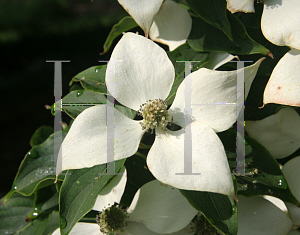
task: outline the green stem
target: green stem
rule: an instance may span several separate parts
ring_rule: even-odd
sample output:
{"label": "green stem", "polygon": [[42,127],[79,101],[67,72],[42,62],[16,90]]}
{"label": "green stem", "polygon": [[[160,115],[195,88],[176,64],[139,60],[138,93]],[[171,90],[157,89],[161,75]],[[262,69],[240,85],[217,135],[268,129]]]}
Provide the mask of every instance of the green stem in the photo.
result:
{"label": "green stem", "polygon": [[140,142],[139,147],[141,149],[150,149],[151,147],[151,145],[147,145]]}
{"label": "green stem", "polygon": [[146,156],[143,154],[137,151],[135,154],[136,155],[144,159],[145,160],[146,160]]}

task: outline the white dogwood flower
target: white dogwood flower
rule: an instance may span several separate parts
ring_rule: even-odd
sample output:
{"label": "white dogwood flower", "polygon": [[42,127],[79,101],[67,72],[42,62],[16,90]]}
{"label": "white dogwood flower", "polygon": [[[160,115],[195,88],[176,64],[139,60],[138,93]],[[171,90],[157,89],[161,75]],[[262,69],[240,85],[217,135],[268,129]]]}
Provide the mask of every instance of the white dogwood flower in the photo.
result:
{"label": "white dogwood flower", "polygon": [[[300,70],[299,66],[300,60],[300,1],[296,0],[283,1],[281,0],[264,0],[264,8],[261,21],[261,28],[265,38],[274,44],[280,46],[287,46],[292,49],[283,56],[275,67],[272,73],[264,93],[264,104],[275,103],[293,106],[300,106],[300,78],[299,80]],[[227,8],[233,12],[239,11],[250,12],[254,12],[254,0],[227,0]]]}
{"label": "white dogwood flower", "polygon": [[293,224],[291,220],[287,215],[271,202],[263,198],[258,196],[247,198],[243,196],[238,196],[239,203],[238,204],[238,235],[253,235],[251,234],[260,235],[287,235],[292,228]]}
{"label": "white dogwood flower", "polygon": [[279,112],[266,118],[262,120],[256,121],[245,121],[245,128],[247,132],[250,137],[256,140],[260,143],[270,152],[273,157],[278,159],[287,157],[293,153],[300,148],[300,116],[293,108],[288,107],[282,108]]}
{"label": "white dogwood flower", "polygon": [[[264,6],[261,22],[262,31],[266,39],[267,39],[274,44],[280,46],[288,46],[300,50],[300,0],[290,0],[286,1],[282,0],[263,0]],[[238,11],[249,12],[255,12],[254,4],[255,0],[227,0],[227,8],[233,13]]]}
{"label": "white dogwood flower", "polygon": [[273,70],[264,92],[263,103],[265,104],[272,103],[276,103],[280,104],[300,107],[300,66],[299,68],[300,60],[300,50],[292,49],[283,56],[279,61]]}
{"label": "white dogwood flower", "polygon": [[[194,234],[190,224],[191,221],[195,216],[198,213],[181,194],[179,190],[163,184],[156,180],[147,183],[138,190],[129,208],[123,208],[119,203],[125,189],[126,181],[126,170],[124,175],[118,175],[102,190],[95,203],[93,210],[100,212],[96,219],[96,223],[88,223],[80,222],[76,224],[69,234],[72,235],[81,235],[85,234],[94,235],[99,235],[112,233],[120,235],[139,235],[143,234],[148,235],[166,234],[179,235],[190,235]],[[59,235],[60,233],[58,228],[52,235]]]}
{"label": "white dogwood flower", "polygon": [[255,0],[227,0],[227,9],[233,13],[242,11],[243,12],[247,13],[251,13],[255,12],[254,3]]}
{"label": "white dogwood flower", "polygon": [[152,40],[169,46],[169,50],[172,51],[181,45],[185,43],[190,33],[192,26],[192,19],[188,12],[185,8],[178,4],[170,0],[166,0],[162,5],[158,13],[155,17],[152,25],[149,32],[149,36]]}
{"label": "white dogwood flower", "polygon": [[170,0],[163,1],[161,0],[155,0],[151,1],[145,0],[118,0],[119,2],[124,8],[133,18],[140,27],[144,30],[146,37],[150,37],[154,41],[156,41],[169,46],[170,51],[185,43],[190,33],[192,25],[192,21],[191,17],[186,9],[180,5]]}
{"label": "white dogwood flower", "polygon": [[[284,207],[281,200],[276,198],[271,199],[272,202],[258,196],[247,198],[239,195],[238,212],[238,235],[250,235],[254,234],[261,235],[292,235],[300,234],[299,228],[300,226],[300,210],[299,206],[286,202]],[[289,161],[284,165],[282,170],[291,191],[298,201],[300,200],[300,181],[299,183],[300,173],[299,169],[300,165],[300,156],[298,156]],[[281,211],[283,207],[285,211]]]}
{"label": "white dogwood flower", "polygon": [[[216,71],[203,68],[190,74],[180,85],[172,105],[168,110],[164,101],[168,96],[174,81],[175,73],[174,68],[165,51],[153,42],[145,37],[131,33],[126,33],[115,47],[106,71],[106,82],[109,93],[121,104],[139,112],[143,116],[143,121],[135,121],[114,110],[114,117],[106,117],[106,105],[100,105],[84,110],[75,120],[61,147],[62,157],[62,170],[71,169],[78,169],[106,163],[108,159],[107,152],[108,144],[114,144],[114,155],[111,159],[118,160],[132,156],[137,150],[141,139],[146,130],[155,131],[156,137],[147,157],[147,165],[152,174],[160,181],[180,189],[206,191],[224,194],[234,197],[234,190],[230,171],[223,145],[216,133],[226,130],[236,121],[236,83],[237,71]],[[192,83],[191,90],[187,92],[191,97],[192,111],[191,122],[185,125],[185,84],[189,78]],[[184,151],[185,128],[190,128],[191,128],[192,155],[185,156]],[[114,118],[113,143],[108,143],[106,120]],[[188,172],[199,173],[201,175],[184,174],[184,164],[186,156],[193,160]],[[256,75],[250,71],[256,71],[260,63],[244,68],[245,74]],[[166,127],[171,121],[183,128],[177,131],[170,131]]]}
{"label": "white dogwood flower", "polygon": [[123,7],[132,17],[140,27],[144,30],[146,37],[148,37],[149,31],[151,27],[155,17],[159,10],[163,2],[163,0],[150,0],[152,1],[146,0],[118,0],[118,1]]}

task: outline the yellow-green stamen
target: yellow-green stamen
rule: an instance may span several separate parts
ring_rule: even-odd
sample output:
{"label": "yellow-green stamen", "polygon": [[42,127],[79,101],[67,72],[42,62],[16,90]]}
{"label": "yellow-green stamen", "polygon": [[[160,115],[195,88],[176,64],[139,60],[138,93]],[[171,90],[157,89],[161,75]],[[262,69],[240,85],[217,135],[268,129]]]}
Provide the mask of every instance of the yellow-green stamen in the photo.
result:
{"label": "yellow-green stamen", "polygon": [[138,112],[139,115],[143,117],[143,119],[140,123],[142,127],[142,129],[147,131],[150,129],[152,130],[158,127],[160,127],[164,130],[168,124],[170,117],[167,110],[167,103],[164,101],[160,99],[153,99],[155,100],[150,100],[140,106],[140,108]]}

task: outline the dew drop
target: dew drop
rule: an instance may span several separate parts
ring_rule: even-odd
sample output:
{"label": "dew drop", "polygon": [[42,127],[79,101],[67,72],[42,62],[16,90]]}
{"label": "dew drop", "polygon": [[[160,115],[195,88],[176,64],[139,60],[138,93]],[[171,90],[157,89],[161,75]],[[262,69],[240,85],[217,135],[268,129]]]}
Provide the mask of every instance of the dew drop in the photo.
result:
{"label": "dew drop", "polygon": [[96,74],[98,72],[100,71],[97,69],[95,69]]}
{"label": "dew drop", "polygon": [[17,188],[15,185],[14,189],[16,190]]}
{"label": "dew drop", "polygon": [[35,212],[34,211],[33,216],[37,216],[39,214]]}
{"label": "dew drop", "polygon": [[60,220],[60,226],[62,229],[66,227],[67,225],[67,220],[63,217],[61,215]]}
{"label": "dew drop", "polygon": [[78,92],[77,90],[76,97],[82,96],[81,95],[83,94],[83,90],[79,90]]}
{"label": "dew drop", "polygon": [[279,180],[279,181],[278,185],[281,186],[282,184],[282,180]]}
{"label": "dew drop", "polygon": [[34,150],[29,151],[28,154],[30,157],[34,159],[39,157],[39,155],[37,151],[33,149]]}

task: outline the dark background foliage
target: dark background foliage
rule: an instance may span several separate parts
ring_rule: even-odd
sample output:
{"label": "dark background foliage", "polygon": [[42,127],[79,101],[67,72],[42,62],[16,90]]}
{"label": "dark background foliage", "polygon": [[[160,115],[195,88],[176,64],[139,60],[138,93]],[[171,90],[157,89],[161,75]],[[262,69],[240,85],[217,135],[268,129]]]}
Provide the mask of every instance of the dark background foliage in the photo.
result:
{"label": "dark background foliage", "polygon": [[[69,83],[73,76],[91,66],[100,65],[99,60],[108,60],[110,52],[101,56],[105,40],[112,26],[127,14],[117,1],[107,0],[96,0],[92,2],[88,0],[45,0],[41,1],[31,0],[1,0],[0,5],[0,54],[1,58],[0,71],[1,90],[2,94],[1,129],[1,168],[0,175],[1,179],[0,192],[0,197],[4,196],[10,189],[19,166],[25,155],[30,149],[29,141],[35,130],[43,125],[53,126],[54,118],[44,106],[54,104],[54,64],[44,62],[48,60],[71,60],[71,63],[63,63],[62,71],[63,85],[63,96],[69,92]],[[71,120],[64,114],[62,120],[67,122]]]}

